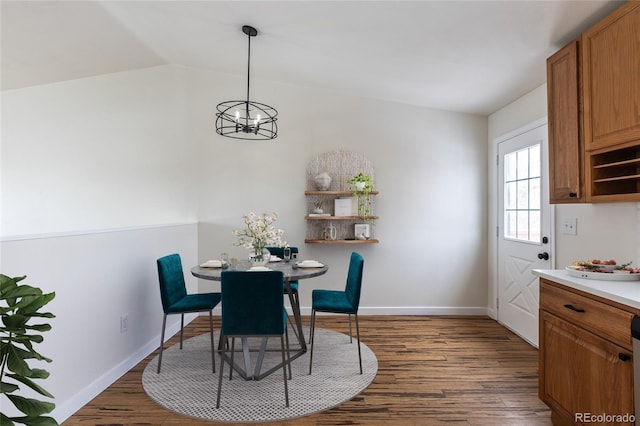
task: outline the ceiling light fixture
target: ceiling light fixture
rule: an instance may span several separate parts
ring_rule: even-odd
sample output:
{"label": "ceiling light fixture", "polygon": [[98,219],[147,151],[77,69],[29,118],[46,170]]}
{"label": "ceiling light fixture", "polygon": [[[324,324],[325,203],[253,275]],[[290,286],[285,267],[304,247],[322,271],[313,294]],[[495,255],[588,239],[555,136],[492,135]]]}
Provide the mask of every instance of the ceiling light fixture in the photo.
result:
{"label": "ceiling light fixture", "polygon": [[255,37],[258,33],[254,27],[243,25],[242,30],[248,37],[247,95],[246,100],[240,101],[229,101],[223,102],[217,105],[216,124],[216,132],[223,136],[239,139],[252,140],[264,140],[275,139],[277,136],[277,110],[270,106],[262,103],[251,101],[249,96],[250,80],[250,53],[251,37]]}

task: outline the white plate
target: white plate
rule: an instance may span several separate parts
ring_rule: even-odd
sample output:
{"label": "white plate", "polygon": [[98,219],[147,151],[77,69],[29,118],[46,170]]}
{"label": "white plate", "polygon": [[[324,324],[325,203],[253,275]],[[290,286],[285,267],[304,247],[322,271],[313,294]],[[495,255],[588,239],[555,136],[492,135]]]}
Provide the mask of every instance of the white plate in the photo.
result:
{"label": "white plate", "polygon": [[209,260],[205,262],[201,264],[200,263],[200,267],[205,268],[222,268],[223,266],[223,262],[219,260]]}
{"label": "white plate", "polygon": [[271,269],[263,266],[254,266],[247,270],[250,271],[271,271]]}
{"label": "white plate", "polygon": [[577,270],[571,267],[567,267],[566,269],[569,275],[580,278],[599,280],[612,281],[636,281],[640,280],[640,273],[613,273],[599,272],[583,271]]}
{"label": "white plate", "polygon": [[272,255],[269,260],[270,264],[272,262],[279,262],[283,260],[277,256]]}
{"label": "white plate", "polygon": [[316,261],[312,261],[304,260],[306,261],[299,262],[297,265],[298,267],[303,268],[317,268],[324,267],[324,264],[321,263]]}

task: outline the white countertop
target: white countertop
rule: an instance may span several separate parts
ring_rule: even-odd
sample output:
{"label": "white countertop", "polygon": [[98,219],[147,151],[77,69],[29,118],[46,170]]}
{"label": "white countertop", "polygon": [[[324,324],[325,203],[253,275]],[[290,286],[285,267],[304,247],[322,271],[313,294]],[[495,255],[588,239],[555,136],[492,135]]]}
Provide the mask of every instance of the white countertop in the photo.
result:
{"label": "white countertop", "polygon": [[608,281],[602,280],[581,278],[570,276],[565,269],[546,270],[534,269],[533,274],[567,286],[629,306],[636,309],[640,309],[640,281]]}

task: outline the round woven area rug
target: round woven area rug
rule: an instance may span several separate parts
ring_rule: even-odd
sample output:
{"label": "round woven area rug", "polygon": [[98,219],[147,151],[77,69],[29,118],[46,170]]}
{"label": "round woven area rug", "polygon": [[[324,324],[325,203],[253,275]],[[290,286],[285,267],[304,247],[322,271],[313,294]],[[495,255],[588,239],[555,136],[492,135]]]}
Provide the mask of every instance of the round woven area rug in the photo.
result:
{"label": "round woven area rug", "polygon": [[[151,399],[167,409],[186,416],[219,422],[241,422],[246,423],[276,421],[306,416],[327,410],[353,398],[369,386],[377,374],[378,365],[376,356],[369,347],[361,343],[363,374],[359,374],[357,343],[356,338],[351,344],[348,335],[316,327],[312,374],[308,375],[309,363],[309,351],[292,361],[292,379],[288,381],[290,406],[286,408],[282,370],[278,370],[259,381],[245,380],[234,370],[233,380],[229,380],[229,364],[225,362],[220,408],[216,409],[217,390],[220,365],[220,353],[216,353],[216,373],[212,373],[209,334],[204,334],[184,341],[182,351],[177,344],[164,350],[161,373],[157,374],[158,355],[145,367],[142,380],[145,391]],[[280,338],[270,338],[262,369],[263,373],[281,361]],[[245,366],[241,350],[240,339],[236,339],[235,365]],[[290,329],[290,341],[293,354],[297,341]],[[250,339],[252,350],[259,348],[259,339]],[[259,353],[251,351],[252,369]]]}

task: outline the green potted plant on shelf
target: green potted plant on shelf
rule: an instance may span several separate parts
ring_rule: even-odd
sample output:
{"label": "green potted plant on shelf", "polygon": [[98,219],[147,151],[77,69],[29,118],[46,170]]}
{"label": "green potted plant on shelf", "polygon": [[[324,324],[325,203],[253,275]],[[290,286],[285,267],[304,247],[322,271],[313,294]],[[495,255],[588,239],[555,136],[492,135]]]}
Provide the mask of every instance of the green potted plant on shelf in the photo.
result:
{"label": "green potted plant on shelf", "polygon": [[43,426],[58,425],[54,418],[43,415],[51,412],[55,407],[54,403],[21,396],[16,394],[23,385],[43,396],[54,398],[51,394],[39,385],[33,379],[45,379],[50,375],[46,370],[32,367],[26,362],[30,360],[52,362],[34,350],[33,345],[43,341],[42,333],[50,330],[51,326],[45,323],[29,324],[29,321],[35,318],[54,318],[53,314],[39,310],[55,297],[55,293],[43,294],[42,290],[31,286],[17,284],[27,277],[10,277],[0,274],[0,394],[3,407],[7,407],[5,398],[15,406],[25,416],[11,417],[0,411],[0,424],[8,426],[19,424]]}
{"label": "green potted plant on shelf", "polygon": [[351,185],[353,195],[358,199],[358,214],[368,221],[370,221],[369,216],[371,212],[371,201],[370,194],[374,189],[374,185],[372,177],[369,175],[361,172],[348,179],[346,182]]}

